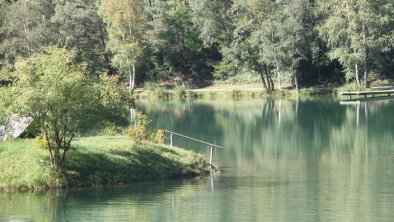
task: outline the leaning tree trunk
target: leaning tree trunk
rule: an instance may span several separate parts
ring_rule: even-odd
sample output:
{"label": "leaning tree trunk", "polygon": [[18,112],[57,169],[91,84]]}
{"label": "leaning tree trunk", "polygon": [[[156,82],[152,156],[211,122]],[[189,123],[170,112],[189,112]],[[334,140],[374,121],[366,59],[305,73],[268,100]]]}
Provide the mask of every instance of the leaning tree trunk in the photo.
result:
{"label": "leaning tree trunk", "polygon": [[266,81],[265,80],[264,75],[260,69],[259,72],[263,85],[266,90],[268,90]]}
{"label": "leaning tree trunk", "polygon": [[268,86],[270,91],[274,90],[274,83],[270,74],[267,66],[265,64],[265,72],[268,82]]}

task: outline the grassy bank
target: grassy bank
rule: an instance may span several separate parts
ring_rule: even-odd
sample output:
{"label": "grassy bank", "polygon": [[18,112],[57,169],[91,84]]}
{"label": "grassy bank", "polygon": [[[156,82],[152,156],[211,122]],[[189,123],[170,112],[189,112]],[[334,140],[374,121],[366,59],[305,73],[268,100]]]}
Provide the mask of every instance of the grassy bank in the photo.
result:
{"label": "grassy bank", "polygon": [[301,96],[305,97],[312,96],[336,96],[341,90],[341,88],[334,87],[330,88],[318,88],[313,87],[309,88],[305,88],[298,91],[294,89],[287,89],[281,90],[267,91],[263,89],[253,88],[248,89],[244,88],[234,89],[235,88],[225,89],[217,89],[213,88],[201,89],[186,89],[182,90],[178,89],[161,89],[159,88],[155,90],[137,90],[135,93],[135,97],[138,99],[164,99],[162,100],[171,99],[182,99],[186,98],[201,99],[248,99],[253,98],[276,97],[292,97]]}
{"label": "grassy bank", "polygon": [[375,90],[374,87],[385,86],[390,86],[394,85],[392,81],[377,80],[370,83],[370,88],[364,88],[363,86],[359,86],[354,83],[349,83],[341,85],[323,85],[312,87],[305,87],[297,91],[297,90],[288,86],[282,90],[277,90],[269,91],[265,90],[261,84],[215,84],[201,88],[190,89],[186,86],[166,86],[156,85],[156,87],[149,87],[141,89],[135,91],[135,95],[136,99],[144,100],[149,99],[159,99],[163,100],[180,99],[210,99],[208,100],[217,99],[248,99],[270,97],[287,97],[285,98],[294,97],[304,97],[327,96],[339,96],[342,92],[355,91],[368,91]]}
{"label": "grassy bank", "polygon": [[78,139],[73,144],[73,149],[69,152],[66,175],[58,175],[54,174],[49,165],[49,159],[47,151],[36,147],[33,140],[17,140],[4,142],[0,142],[0,191],[21,191],[43,189],[58,187],[71,187],[92,186],[110,184],[117,184],[173,178],[202,175],[208,174],[214,171],[213,167],[208,164],[200,155],[178,148],[161,145],[147,143],[140,145],[133,144],[125,137],[116,136],[118,137],[91,137]]}

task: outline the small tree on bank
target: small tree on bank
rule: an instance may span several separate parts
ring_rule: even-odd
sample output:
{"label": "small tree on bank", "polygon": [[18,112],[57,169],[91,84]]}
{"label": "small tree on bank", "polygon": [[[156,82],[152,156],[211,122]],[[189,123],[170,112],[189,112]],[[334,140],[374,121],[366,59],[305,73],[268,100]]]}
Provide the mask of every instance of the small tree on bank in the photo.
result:
{"label": "small tree on bank", "polygon": [[89,128],[106,118],[113,118],[120,117],[124,114],[125,100],[123,90],[117,86],[117,80],[106,76],[97,77],[93,77],[85,72],[85,66],[75,62],[75,53],[61,48],[48,48],[41,54],[33,56],[29,59],[19,59],[15,65],[15,71],[5,77],[13,83],[2,89],[7,93],[0,94],[0,98],[6,111],[0,115],[8,115],[13,114],[32,118],[42,134],[49,152],[51,162],[53,167],[59,169],[63,169],[65,165],[67,153],[70,149],[70,145],[77,133]]}

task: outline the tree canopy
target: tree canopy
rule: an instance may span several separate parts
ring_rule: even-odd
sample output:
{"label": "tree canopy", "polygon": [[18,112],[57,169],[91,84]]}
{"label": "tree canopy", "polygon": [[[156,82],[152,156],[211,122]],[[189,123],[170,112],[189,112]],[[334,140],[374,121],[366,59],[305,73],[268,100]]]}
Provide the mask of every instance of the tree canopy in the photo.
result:
{"label": "tree canopy", "polygon": [[76,61],[77,57],[76,51],[69,51],[63,48],[50,47],[45,49],[39,54],[26,58],[17,59],[14,71],[3,77],[9,80],[13,83],[3,88],[4,93],[0,95],[2,103],[2,119],[5,120],[11,116],[26,117],[31,117],[43,136],[50,154],[51,161],[54,167],[60,167],[65,164],[66,154],[70,148],[70,144],[77,134],[94,126],[102,120],[118,119],[123,117],[127,106],[123,91],[117,84],[117,79],[103,75],[98,78],[89,75],[86,71],[86,64],[81,64]]}
{"label": "tree canopy", "polygon": [[128,85],[130,91],[145,81],[159,82],[174,79],[185,81],[207,81],[227,79],[249,73],[260,77],[260,81],[268,91],[282,87],[282,82],[287,82],[297,88],[313,84],[332,82],[341,83],[352,81],[367,87],[369,81],[380,78],[393,78],[394,1],[348,0],[282,0],[278,1],[260,0],[151,0],[144,1],[130,0],[89,0],[61,1],[39,0],[34,1],[22,0],[10,1],[0,0],[0,69],[2,73],[14,71],[16,59],[31,57],[50,46],[64,47],[75,51],[77,60],[86,64],[88,74],[97,75],[102,72],[119,76],[122,82]]}

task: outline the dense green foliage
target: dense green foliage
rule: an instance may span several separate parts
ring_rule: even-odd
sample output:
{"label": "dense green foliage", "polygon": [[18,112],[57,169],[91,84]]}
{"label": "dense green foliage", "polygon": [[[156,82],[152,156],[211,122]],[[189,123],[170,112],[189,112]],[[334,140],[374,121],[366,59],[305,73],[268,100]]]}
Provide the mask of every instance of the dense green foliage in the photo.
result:
{"label": "dense green foliage", "polygon": [[69,154],[68,162],[65,175],[54,175],[52,172],[49,159],[46,151],[35,146],[32,140],[16,140],[4,142],[0,142],[0,191],[6,191],[42,189],[68,186],[73,187],[123,183],[140,181],[157,180],[169,178],[200,175],[209,174],[214,168],[205,161],[203,157],[192,152],[174,147],[146,143],[133,145],[125,136],[109,137],[95,137],[83,138],[76,140]]}
{"label": "dense green foliage", "polygon": [[4,92],[0,96],[3,108],[0,116],[5,120],[11,116],[26,117],[32,118],[42,136],[50,155],[51,164],[55,167],[64,167],[67,153],[71,147],[71,143],[77,134],[94,126],[101,121],[110,119],[117,120],[123,117],[127,107],[127,103],[122,88],[118,87],[117,79],[104,75],[96,78],[86,74],[84,65],[77,62],[75,54],[64,49],[54,48],[48,48],[42,53],[33,55],[29,58],[17,60],[14,71],[4,77],[13,83],[3,88]]}
{"label": "dense green foliage", "polygon": [[92,0],[61,1],[41,0],[20,0],[14,1],[0,0],[0,68],[2,73],[10,72],[15,68],[14,64],[18,57],[30,57],[49,46],[57,46],[76,51],[78,60],[86,64],[88,72],[96,75],[103,72],[119,75],[132,92],[136,84],[142,85],[143,81],[174,81],[183,83],[196,80],[210,81],[214,79],[223,80],[246,73],[257,76],[266,89],[282,88],[282,82],[290,83],[298,89],[303,86],[333,82],[339,83],[355,81],[359,85],[367,86],[370,81],[376,79],[393,78],[394,58],[394,18],[394,3],[390,0],[373,1],[369,0],[358,1],[354,0],[283,0],[279,1],[257,0]]}

